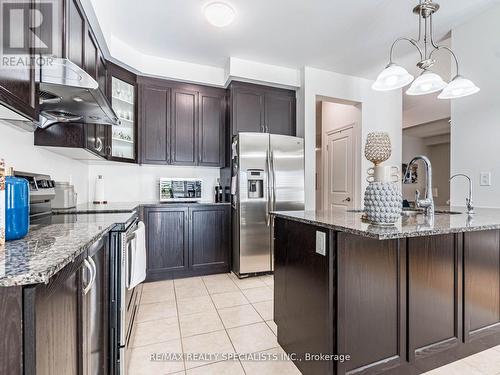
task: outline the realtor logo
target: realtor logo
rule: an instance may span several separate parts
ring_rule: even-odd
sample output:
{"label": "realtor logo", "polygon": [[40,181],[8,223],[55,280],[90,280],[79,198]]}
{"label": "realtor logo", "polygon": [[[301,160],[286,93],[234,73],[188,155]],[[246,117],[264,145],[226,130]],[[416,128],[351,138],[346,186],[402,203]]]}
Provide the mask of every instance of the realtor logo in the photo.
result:
{"label": "realtor logo", "polygon": [[1,26],[2,37],[1,35],[2,47],[1,52],[4,57],[8,55],[28,55],[31,47],[36,55],[52,55],[53,39],[52,31],[54,22],[53,11],[53,1],[43,1],[35,3],[29,0],[21,1],[0,0],[1,7],[0,7],[2,27]]}

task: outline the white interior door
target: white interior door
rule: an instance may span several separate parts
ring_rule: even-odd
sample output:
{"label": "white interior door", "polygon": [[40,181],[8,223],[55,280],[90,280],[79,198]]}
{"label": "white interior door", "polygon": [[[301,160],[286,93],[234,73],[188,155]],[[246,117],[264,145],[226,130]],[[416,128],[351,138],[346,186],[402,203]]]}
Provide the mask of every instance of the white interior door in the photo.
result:
{"label": "white interior door", "polygon": [[328,204],[328,208],[337,208],[352,209],[354,204],[354,174],[355,164],[353,152],[354,149],[353,126],[336,131],[333,131],[327,134],[327,157],[326,170],[327,194],[326,201]]}

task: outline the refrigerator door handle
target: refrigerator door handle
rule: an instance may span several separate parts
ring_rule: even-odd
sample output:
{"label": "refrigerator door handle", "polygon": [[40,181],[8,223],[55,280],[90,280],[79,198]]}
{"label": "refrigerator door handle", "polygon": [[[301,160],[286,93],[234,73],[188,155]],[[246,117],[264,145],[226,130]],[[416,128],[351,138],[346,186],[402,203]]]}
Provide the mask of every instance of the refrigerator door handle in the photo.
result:
{"label": "refrigerator door handle", "polygon": [[272,151],[271,150],[270,158],[270,162],[272,178],[272,200],[271,209],[274,211],[276,208],[276,190],[275,183],[276,179],[275,176],[274,159],[274,155]]}
{"label": "refrigerator door handle", "polygon": [[266,214],[265,212],[266,226],[268,226],[269,228],[270,222],[270,216],[269,214],[271,201],[269,200],[271,199],[270,194],[270,163],[269,152],[270,151],[266,150],[266,159],[265,163],[266,171],[266,208],[265,206]]}

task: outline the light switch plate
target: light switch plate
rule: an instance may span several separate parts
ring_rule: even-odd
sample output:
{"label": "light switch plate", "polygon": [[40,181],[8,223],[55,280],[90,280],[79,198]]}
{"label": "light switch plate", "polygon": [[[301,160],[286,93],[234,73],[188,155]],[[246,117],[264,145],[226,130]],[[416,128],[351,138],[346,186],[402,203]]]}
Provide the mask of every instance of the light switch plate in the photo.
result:
{"label": "light switch plate", "polygon": [[321,255],[326,256],[326,232],[316,231],[316,253]]}
{"label": "light switch plate", "polygon": [[480,175],[480,186],[491,186],[491,172],[481,172]]}

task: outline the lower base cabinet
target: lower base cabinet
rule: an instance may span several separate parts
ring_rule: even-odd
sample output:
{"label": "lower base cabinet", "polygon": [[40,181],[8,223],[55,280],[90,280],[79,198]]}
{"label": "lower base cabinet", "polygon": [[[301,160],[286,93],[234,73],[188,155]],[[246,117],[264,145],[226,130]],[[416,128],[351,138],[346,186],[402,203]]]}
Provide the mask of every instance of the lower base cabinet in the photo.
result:
{"label": "lower base cabinet", "polygon": [[144,207],[144,218],[147,230],[147,248],[148,252],[147,269],[147,281],[152,281],[216,273],[229,272],[230,230],[230,205],[176,204],[169,204],[168,207],[162,206]]}
{"label": "lower base cabinet", "polygon": [[71,263],[51,278],[48,284],[41,284],[31,287],[25,287],[23,291],[23,339],[24,375],[53,375],[57,374],[74,375],[108,375],[108,360],[107,356],[108,308],[107,298],[108,286],[108,264],[107,237],[103,237]]}
{"label": "lower base cabinet", "polygon": [[[380,240],[331,230],[277,217],[275,221],[275,280],[274,319],[278,327],[278,341],[287,353],[294,353],[296,365],[304,375],[346,375],[363,374],[408,375],[421,374],[500,344],[500,230],[495,230],[423,236],[409,238]],[[350,355],[348,361],[308,361],[303,359],[312,354]],[[326,232],[326,255],[315,253],[316,231]]]}

